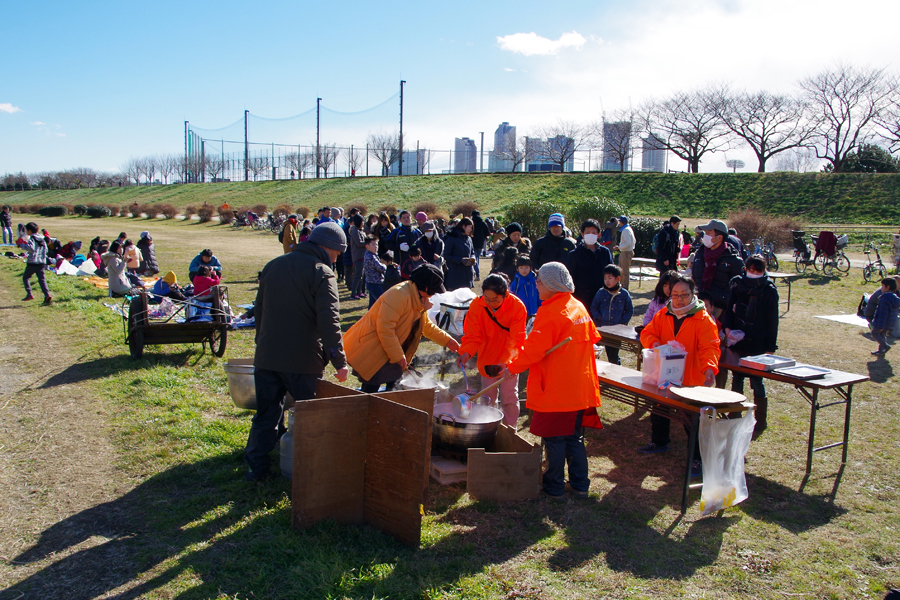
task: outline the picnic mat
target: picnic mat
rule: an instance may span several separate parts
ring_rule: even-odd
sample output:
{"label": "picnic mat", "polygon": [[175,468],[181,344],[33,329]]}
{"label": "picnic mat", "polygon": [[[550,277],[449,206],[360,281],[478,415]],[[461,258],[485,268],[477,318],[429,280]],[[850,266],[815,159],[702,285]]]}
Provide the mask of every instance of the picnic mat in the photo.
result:
{"label": "picnic mat", "polygon": [[[83,280],[92,284],[98,288],[104,289],[108,289],[109,285],[108,283],[108,279],[95,276],[93,277],[85,277]],[[158,278],[154,277],[142,277],[141,280],[148,284],[152,284],[156,282]]]}
{"label": "picnic mat", "polygon": [[846,314],[842,315],[816,316],[814,317],[817,318],[829,320],[868,328],[868,323],[865,319],[853,314]]}

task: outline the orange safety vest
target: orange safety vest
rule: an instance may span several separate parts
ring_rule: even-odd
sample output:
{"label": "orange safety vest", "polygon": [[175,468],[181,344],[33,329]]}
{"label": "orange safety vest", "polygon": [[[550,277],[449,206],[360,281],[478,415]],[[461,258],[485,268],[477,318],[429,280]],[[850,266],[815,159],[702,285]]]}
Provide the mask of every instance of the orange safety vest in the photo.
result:
{"label": "orange safety vest", "polygon": [[472,356],[477,355],[477,365],[481,376],[487,376],[484,370],[484,365],[506,365],[516,356],[525,341],[526,331],[527,312],[523,302],[512,293],[508,293],[496,312],[492,311],[481,296],[471,302],[464,321],[464,333],[459,354],[467,353]]}

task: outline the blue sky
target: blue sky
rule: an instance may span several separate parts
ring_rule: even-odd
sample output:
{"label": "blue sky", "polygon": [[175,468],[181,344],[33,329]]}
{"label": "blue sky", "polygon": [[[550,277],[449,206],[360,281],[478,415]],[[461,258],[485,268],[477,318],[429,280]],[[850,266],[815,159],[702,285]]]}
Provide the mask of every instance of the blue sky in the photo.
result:
{"label": "blue sky", "polygon": [[[330,3],[273,1],[257,4],[227,0],[215,2],[11,2],[0,8],[4,24],[0,38],[0,173],[86,167],[115,171],[130,157],[182,151],[184,120],[205,128],[219,128],[240,119],[245,109],[263,117],[287,117],[314,108],[316,96],[334,111],[359,111],[378,104],[398,91],[400,79],[406,79],[405,126],[409,138],[436,149],[450,149],[454,137],[475,137],[484,130],[486,141],[501,120],[518,126],[518,133],[562,119],[585,123],[654,95],[725,80],[741,88],[791,91],[796,80],[833,65],[837,61],[896,69],[897,49],[889,28],[879,31],[878,24],[900,21],[900,2],[885,0],[864,1],[865,14],[834,0],[635,0],[627,3],[602,0],[555,3],[543,1],[359,2]],[[701,164],[701,171],[724,170],[725,155],[719,154]],[[744,150],[732,150],[727,156],[753,162]]]}

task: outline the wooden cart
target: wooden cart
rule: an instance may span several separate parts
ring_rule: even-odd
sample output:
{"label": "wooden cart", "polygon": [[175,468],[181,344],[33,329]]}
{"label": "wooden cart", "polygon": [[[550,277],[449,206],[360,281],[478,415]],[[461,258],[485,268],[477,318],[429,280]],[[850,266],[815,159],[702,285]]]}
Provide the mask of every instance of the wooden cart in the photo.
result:
{"label": "wooden cart", "polygon": [[[225,308],[227,304],[227,287],[217,286],[211,289],[210,297],[198,300],[212,306],[206,309],[211,320],[199,321],[191,321],[191,309],[196,308],[198,299],[190,298],[184,302],[174,301],[177,307],[176,311],[168,317],[159,320],[151,319],[150,314],[149,293],[144,291],[124,301],[127,307],[123,306],[125,341],[128,345],[132,358],[141,359],[145,345],[192,343],[204,343],[208,345],[211,352],[218,357],[222,357],[226,349],[228,318]],[[184,318],[185,322],[178,322],[178,317]]]}

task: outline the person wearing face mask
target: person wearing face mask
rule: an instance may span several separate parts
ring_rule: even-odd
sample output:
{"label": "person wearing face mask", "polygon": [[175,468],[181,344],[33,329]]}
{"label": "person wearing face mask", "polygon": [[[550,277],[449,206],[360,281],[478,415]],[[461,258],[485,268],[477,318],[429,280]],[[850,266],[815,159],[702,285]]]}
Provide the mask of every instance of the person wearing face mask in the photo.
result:
{"label": "person wearing face mask", "polygon": [[586,307],[590,307],[597,293],[604,285],[604,271],[605,267],[614,263],[612,254],[609,248],[599,244],[599,235],[602,229],[595,219],[588,219],[581,224],[581,239],[568,257],[568,268],[575,285],[574,297]]}
{"label": "person wearing face mask", "polygon": [[392,250],[394,254],[395,261],[398,265],[402,265],[409,257],[408,253],[409,249],[418,239],[422,234],[419,229],[413,229],[411,224],[412,218],[410,212],[406,210],[402,210],[399,215],[399,226],[392,231],[386,243],[387,249]]}
{"label": "person wearing face mask", "polygon": [[[681,343],[687,351],[687,355],[682,385],[686,387],[699,386],[713,387],[718,369],[720,354],[720,340],[717,326],[711,316],[706,312],[704,304],[695,294],[695,282],[680,275],[671,278],[671,296],[664,309],[659,311],[641,332],[640,339],[643,347],[651,349],[675,340]],[[652,413],[650,418],[652,431],[650,443],[638,451],[647,454],[668,451],[670,420]],[[692,475],[699,476],[703,469],[699,459],[695,459],[692,465]],[[695,446],[695,456],[699,457],[699,450]]]}
{"label": "person wearing face mask", "polygon": [[[731,282],[731,290],[728,304],[722,318],[727,345],[740,357],[774,353],[777,349],[779,295],[776,286],[767,276],[765,259],[758,255],[753,255],[746,262],[746,274],[734,278]],[[754,429],[754,437],[759,435],[767,428],[767,397],[762,377],[750,375],[750,386],[754,394],[756,425]],[[743,394],[745,374],[732,372],[732,390]],[[733,333],[737,331],[743,332],[743,338],[735,342]]]}
{"label": "person wearing face mask", "polygon": [[353,369],[353,373],[362,383],[361,391],[365,393],[376,393],[381,384],[386,384],[389,390],[400,379],[415,355],[423,335],[439,345],[458,353],[460,348],[459,343],[433,323],[427,315],[427,311],[432,305],[430,299],[432,295],[446,291],[441,270],[433,265],[424,265],[411,272],[410,279],[386,290],[370,308],[344,335],[344,344],[348,362]]}
{"label": "person wearing face mask", "polygon": [[420,247],[422,258],[428,263],[443,268],[444,262],[442,255],[444,248],[444,243],[437,231],[433,221],[427,221],[420,226],[419,230],[422,234],[416,242],[416,246]]}
{"label": "person wearing face mask", "polygon": [[717,304],[727,306],[731,287],[731,279],[742,274],[744,265],[737,251],[725,242],[728,234],[726,225],[722,220],[712,219],[705,225],[699,226],[703,234],[701,241],[702,245],[696,253],[692,265],[692,278],[696,283],[697,291],[709,291]]}

